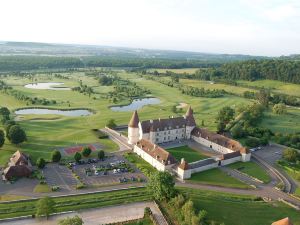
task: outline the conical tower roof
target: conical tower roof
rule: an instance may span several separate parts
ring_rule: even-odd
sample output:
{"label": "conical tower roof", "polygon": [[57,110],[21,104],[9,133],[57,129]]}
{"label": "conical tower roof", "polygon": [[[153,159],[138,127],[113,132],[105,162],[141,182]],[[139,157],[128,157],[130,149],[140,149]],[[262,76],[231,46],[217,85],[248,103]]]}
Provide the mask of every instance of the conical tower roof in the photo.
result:
{"label": "conical tower roof", "polygon": [[288,217],[285,218],[272,223],[272,225],[293,225],[291,221]]}
{"label": "conical tower roof", "polygon": [[196,123],[193,115],[193,111],[191,107],[190,105],[185,115],[186,116],[187,124],[185,125],[190,126],[196,126]]}
{"label": "conical tower roof", "polygon": [[128,125],[128,127],[137,128],[138,128],[139,120],[138,114],[136,110],[135,110]]}

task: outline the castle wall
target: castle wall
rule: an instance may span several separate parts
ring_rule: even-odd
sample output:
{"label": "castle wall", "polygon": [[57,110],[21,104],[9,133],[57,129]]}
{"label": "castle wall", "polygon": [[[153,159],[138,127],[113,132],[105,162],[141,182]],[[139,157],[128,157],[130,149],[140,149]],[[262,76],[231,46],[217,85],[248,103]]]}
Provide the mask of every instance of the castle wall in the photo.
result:
{"label": "castle wall", "polygon": [[223,154],[234,152],[232,150],[218,144],[204,138],[195,136],[192,135],[191,138],[195,141],[205,146],[214,150]]}
{"label": "castle wall", "polygon": [[157,169],[157,170],[161,171],[165,171],[167,167],[163,164],[161,163],[150,155],[143,150],[137,146],[135,145],[133,150],[135,150],[133,151],[147,162]]}

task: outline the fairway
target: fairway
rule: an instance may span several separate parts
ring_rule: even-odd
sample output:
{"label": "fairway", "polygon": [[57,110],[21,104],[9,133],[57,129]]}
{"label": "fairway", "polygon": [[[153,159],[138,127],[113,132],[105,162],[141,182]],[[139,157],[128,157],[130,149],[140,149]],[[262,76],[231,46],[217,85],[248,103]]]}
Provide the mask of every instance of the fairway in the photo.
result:
{"label": "fairway", "polygon": [[219,169],[218,168],[215,168],[210,170],[199,172],[191,175],[193,176],[187,181],[194,183],[206,184],[218,186],[229,187],[246,189],[251,188],[251,187],[244,183],[228,175]]}
{"label": "fairway", "polygon": [[165,149],[169,152],[175,157],[178,162],[180,162],[183,157],[188,163],[189,163],[197,161],[208,158],[208,157],[195,150],[190,148],[191,147],[185,146],[180,146],[180,147]]}
{"label": "fairway", "polygon": [[257,164],[253,162],[249,161],[251,162],[237,162],[228,166],[229,168],[238,170],[239,171],[243,173],[247,174],[264,182],[264,183],[268,183],[272,180],[271,179],[268,173],[261,167]]}
{"label": "fairway", "polygon": [[253,201],[254,197],[250,196],[242,196],[233,194],[229,194],[204,190],[188,189],[180,189],[185,193],[192,199],[197,210],[206,210],[208,213],[208,218],[216,221],[220,223],[224,222],[225,224],[232,225],[269,225],[275,221],[286,217],[290,217],[294,225],[300,225],[300,215],[298,211],[284,204],[279,202],[271,203],[266,203],[262,201]]}

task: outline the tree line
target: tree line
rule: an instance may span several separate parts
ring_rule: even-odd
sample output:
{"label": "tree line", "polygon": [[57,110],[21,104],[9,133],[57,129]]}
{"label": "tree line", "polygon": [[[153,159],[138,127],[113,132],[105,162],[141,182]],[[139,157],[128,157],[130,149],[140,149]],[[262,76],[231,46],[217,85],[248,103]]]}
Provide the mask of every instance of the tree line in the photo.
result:
{"label": "tree line", "polygon": [[292,60],[284,60],[274,59],[270,60],[265,59],[263,60],[252,60],[237,62],[232,62],[224,64],[218,68],[201,69],[195,72],[195,79],[210,80],[218,79],[241,80],[246,80],[251,81],[263,79],[277,80],[285,82],[296,83],[300,83],[300,62]]}

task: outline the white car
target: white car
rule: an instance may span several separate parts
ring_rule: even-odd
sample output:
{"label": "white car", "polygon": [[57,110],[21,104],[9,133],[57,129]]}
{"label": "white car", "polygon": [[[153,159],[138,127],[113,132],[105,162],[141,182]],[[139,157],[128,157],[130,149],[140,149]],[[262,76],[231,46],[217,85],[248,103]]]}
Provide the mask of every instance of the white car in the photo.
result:
{"label": "white car", "polygon": [[96,176],[100,175],[100,174],[96,169],[94,173]]}

